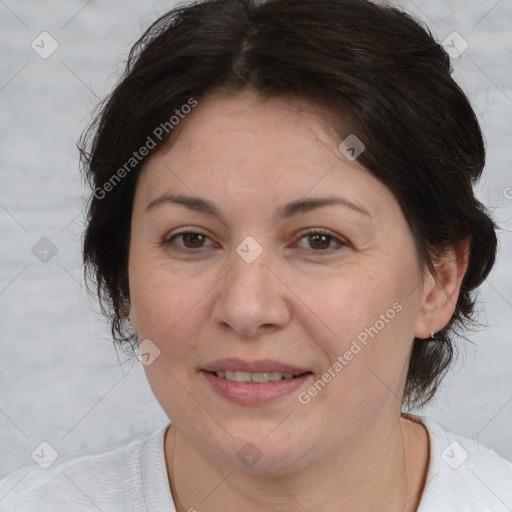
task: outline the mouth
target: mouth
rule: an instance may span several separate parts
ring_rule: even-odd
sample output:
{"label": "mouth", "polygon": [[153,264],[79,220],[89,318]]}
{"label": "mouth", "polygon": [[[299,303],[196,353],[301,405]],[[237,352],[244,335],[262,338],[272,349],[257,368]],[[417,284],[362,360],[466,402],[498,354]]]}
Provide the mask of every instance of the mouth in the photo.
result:
{"label": "mouth", "polygon": [[204,376],[208,387],[223,398],[240,405],[262,405],[290,394],[308,381],[314,374],[309,369],[270,360],[263,360],[250,362],[235,358],[228,358],[209,364],[202,368],[200,373]]}
{"label": "mouth", "polygon": [[284,376],[299,376],[306,373],[311,373],[309,368],[293,365],[270,359],[251,361],[231,357],[217,360],[211,363],[205,365],[201,370],[214,373],[220,372],[219,377],[233,380],[233,376],[231,372],[238,374],[243,378],[245,374],[256,375],[269,375],[274,374],[273,378],[277,380],[277,374]]}
{"label": "mouth", "polygon": [[219,370],[221,371],[212,372],[216,377],[234,382],[243,383],[252,383],[256,384],[261,383],[275,382],[283,380],[288,380],[295,379],[308,374],[312,374],[312,372],[306,372],[298,374],[275,372],[260,372],[254,373],[237,370],[234,371],[230,370]]}

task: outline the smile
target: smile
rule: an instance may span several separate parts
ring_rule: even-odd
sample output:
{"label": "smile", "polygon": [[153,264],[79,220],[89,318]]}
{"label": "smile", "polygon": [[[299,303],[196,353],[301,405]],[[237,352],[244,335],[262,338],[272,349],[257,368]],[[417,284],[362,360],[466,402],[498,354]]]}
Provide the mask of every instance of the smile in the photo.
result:
{"label": "smile", "polygon": [[219,370],[214,372],[210,371],[200,371],[208,390],[213,391],[215,396],[234,404],[246,406],[261,406],[287,397],[295,397],[300,388],[306,385],[313,377],[312,371],[298,375],[278,372],[259,372],[225,371]]}
{"label": "smile", "polygon": [[242,371],[235,371],[227,370],[225,371],[220,371],[214,372],[217,377],[231,381],[242,383],[259,383],[276,382],[282,380],[288,380],[296,378],[300,376],[289,373],[273,372],[253,373]]}

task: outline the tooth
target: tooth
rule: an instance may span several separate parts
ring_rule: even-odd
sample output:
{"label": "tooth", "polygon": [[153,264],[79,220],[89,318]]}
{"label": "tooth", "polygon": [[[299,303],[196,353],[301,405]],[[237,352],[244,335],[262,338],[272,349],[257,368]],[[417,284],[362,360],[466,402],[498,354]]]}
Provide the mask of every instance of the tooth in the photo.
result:
{"label": "tooth", "polygon": [[252,372],[251,377],[252,382],[260,383],[264,383],[269,382],[269,373],[253,373]]}
{"label": "tooth", "polygon": [[217,377],[241,383],[260,383],[275,382],[283,379],[288,380],[295,378],[293,374],[277,372],[265,372],[253,373],[241,371],[220,370],[214,373]]}
{"label": "tooth", "polygon": [[251,373],[247,372],[240,371],[236,371],[235,374],[235,380],[238,382],[250,382],[251,380]]}

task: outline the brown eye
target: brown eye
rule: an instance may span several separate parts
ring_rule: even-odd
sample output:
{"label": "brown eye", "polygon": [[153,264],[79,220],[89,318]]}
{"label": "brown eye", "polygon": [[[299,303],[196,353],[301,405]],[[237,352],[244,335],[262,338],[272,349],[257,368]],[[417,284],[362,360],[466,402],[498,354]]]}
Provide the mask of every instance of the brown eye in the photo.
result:
{"label": "brown eye", "polygon": [[314,234],[312,235],[308,235],[308,241],[311,247],[315,249],[328,249],[332,238],[328,235],[320,234]]}
{"label": "brown eye", "polygon": [[[208,238],[207,236],[201,233],[193,231],[187,231],[174,234],[173,236],[165,240],[162,245],[175,245],[177,248],[186,250],[187,249],[200,249],[204,247],[205,242]],[[181,238],[182,244],[175,242]]]}
{"label": "brown eye", "polygon": [[331,252],[330,250],[343,247],[349,244],[335,236],[332,232],[321,230],[312,230],[301,235],[300,240],[306,240],[308,245],[307,249],[313,250],[313,252]]}
{"label": "brown eye", "polygon": [[184,245],[188,248],[194,248],[201,247],[204,242],[205,236],[199,233],[186,233],[181,235],[183,238]]}

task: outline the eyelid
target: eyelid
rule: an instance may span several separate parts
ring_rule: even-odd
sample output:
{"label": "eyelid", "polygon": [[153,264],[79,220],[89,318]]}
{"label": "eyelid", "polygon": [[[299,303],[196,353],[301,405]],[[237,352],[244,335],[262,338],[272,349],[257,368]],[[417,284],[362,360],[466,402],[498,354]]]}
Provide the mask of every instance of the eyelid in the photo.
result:
{"label": "eyelid", "polygon": [[[164,237],[160,243],[161,247],[167,245],[171,243],[173,238],[177,238],[180,236],[188,234],[198,234],[203,236],[211,241],[211,237],[206,233],[196,228],[186,228],[176,232],[172,232]],[[177,249],[181,249],[187,251],[192,251],[195,249],[191,249],[182,247],[177,247]],[[203,248],[204,247],[199,247],[196,251]]]}
{"label": "eyelid", "polygon": [[322,234],[331,236],[331,237],[339,240],[340,241],[345,241],[342,237],[338,235],[334,232],[328,229],[324,228],[313,228],[309,227],[311,228],[305,228],[297,233],[296,237],[303,237],[304,235],[311,234]]}
{"label": "eyelid", "polygon": [[165,235],[164,240],[169,240],[178,235],[187,234],[191,233],[194,234],[200,234],[204,236],[208,236],[207,233],[206,233],[202,231],[198,228],[183,228],[175,232],[173,231]]}

